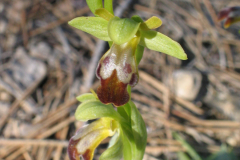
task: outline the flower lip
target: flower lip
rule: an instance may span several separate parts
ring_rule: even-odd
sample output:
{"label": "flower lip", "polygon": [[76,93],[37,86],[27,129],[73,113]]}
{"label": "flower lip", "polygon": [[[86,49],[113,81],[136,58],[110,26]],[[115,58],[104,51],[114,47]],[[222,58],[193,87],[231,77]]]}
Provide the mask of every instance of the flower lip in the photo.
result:
{"label": "flower lip", "polygon": [[104,80],[105,79],[101,79],[101,85],[97,90],[98,97],[101,102],[105,104],[112,103],[116,106],[120,106],[128,102],[129,100],[129,95],[126,89],[127,86],[128,85],[121,82],[117,79],[117,73],[115,69],[110,77],[108,78]]}
{"label": "flower lip", "polygon": [[77,150],[76,146],[80,140],[81,139],[76,140],[72,139],[74,138],[72,137],[69,142],[69,145],[67,150],[69,157],[70,160],[80,160],[79,156],[77,155],[79,155]]}
{"label": "flower lip", "polygon": [[223,21],[221,20],[226,19],[226,21],[224,23],[224,28],[228,28],[230,25],[240,21],[240,6],[233,6],[235,7],[231,7],[225,8],[218,13],[218,21]]}
{"label": "flower lip", "polygon": [[120,106],[123,105],[129,101],[129,95],[127,91],[127,85],[134,86],[137,84],[138,80],[138,70],[135,57],[135,52],[138,40],[137,36],[130,41],[120,45],[114,44],[112,46],[103,56],[99,62],[96,72],[96,76],[101,80],[101,85],[97,90],[97,94],[100,101],[105,104],[112,103],[116,106]]}

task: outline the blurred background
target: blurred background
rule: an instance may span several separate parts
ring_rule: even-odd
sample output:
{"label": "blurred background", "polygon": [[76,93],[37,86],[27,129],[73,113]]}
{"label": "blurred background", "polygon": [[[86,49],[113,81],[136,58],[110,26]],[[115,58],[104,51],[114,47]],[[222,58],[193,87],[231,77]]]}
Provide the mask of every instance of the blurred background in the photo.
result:
{"label": "blurred background", "polygon": [[[204,159],[210,155],[218,152],[224,160],[233,159],[240,159],[240,49],[240,24],[235,24],[227,29],[222,28],[223,22],[217,22],[217,14],[221,9],[231,6],[240,6],[240,0],[119,0],[114,0],[114,8],[121,17],[130,17],[137,14],[145,21],[152,16],[160,17],[164,24],[156,30],[177,41],[181,44],[188,56],[188,60],[182,61],[164,54],[146,49],[142,60],[139,66],[140,81],[133,89],[132,98],[142,115],[147,127],[148,134],[147,145],[144,160],[186,160],[194,154],[198,154]],[[74,112],[79,103],[74,98],[82,93],[89,92],[89,88],[97,89],[99,82],[95,75],[95,70],[98,60],[108,49],[107,43],[99,40],[88,34],[69,26],[66,22],[78,16],[93,16],[84,0],[0,0],[0,159],[13,160],[68,160],[66,149],[70,138],[84,123],[75,121]],[[109,139],[105,139],[96,151],[95,160],[106,149]]]}

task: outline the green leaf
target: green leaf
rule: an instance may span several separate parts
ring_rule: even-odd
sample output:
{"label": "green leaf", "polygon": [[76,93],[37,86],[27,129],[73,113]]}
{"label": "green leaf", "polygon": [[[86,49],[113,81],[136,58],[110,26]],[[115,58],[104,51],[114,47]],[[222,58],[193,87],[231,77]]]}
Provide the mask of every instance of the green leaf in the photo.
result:
{"label": "green leaf", "polygon": [[162,23],[161,19],[155,16],[154,16],[150,18],[146,21],[142,23],[141,22],[140,28],[143,30],[148,30],[155,29],[161,26],[162,24]]}
{"label": "green leaf", "polygon": [[112,0],[104,0],[104,8],[114,15],[112,3]]}
{"label": "green leaf", "polygon": [[82,102],[84,102],[90,100],[96,100],[95,96],[91,93],[87,93],[83,94],[75,98],[79,101]]}
{"label": "green leaf", "polygon": [[136,147],[135,149],[136,149],[134,157],[134,159],[138,160],[142,159],[144,154],[147,141],[147,133],[145,123],[143,120],[141,115],[133,102],[130,99],[129,103],[131,107],[131,123],[133,135]]}
{"label": "green leaf", "polygon": [[140,45],[137,45],[137,48],[135,52],[136,60],[138,66],[142,58],[144,51],[144,47]]}
{"label": "green leaf", "polygon": [[190,155],[192,159],[197,160],[201,160],[201,158],[198,154],[185,140],[179,135],[175,132],[174,131],[173,135],[176,140],[181,143],[181,144],[189,155]]}
{"label": "green leaf", "polygon": [[126,18],[122,19],[118,18],[119,17],[115,17],[111,19],[108,24],[108,34],[112,41],[115,43],[119,45],[129,41],[134,37],[137,32],[140,25],[140,23],[138,23],[131,19]]}
{"label": "green leaf", "polygon": [[123,154],[123,146],[120,135],[118,134],[120,133],[116,133],[112,138],[109,144],[109,148],[105,151],[102,154],[99,159],[100,160],[120,160],[122,158]]}
{"label": "green leaf", "polygon": [[118,112],[115,111],[111,104],[107,105],[103,104],[98,100],[89,100],[84,102],[79,105],[75,113],[75,117],[77,120],[84,121],[95,119],[103,117],[107,117],[112,118],[118,121],[124,121],[124,119],[120,116]]}
{"label": "green leaf", "polygon": [[185,60],[187,59],[187,55],[186,54],[180,45],[180,44],[168,37],[158,32],[150,30],[147,31],[141,30],[141,36],[139,44],[152,50],[158,51],[180,59]]}
{"label": "green leaf", "polygon": [[188,155],[183,152],[179,152],[177,153],[178,155],[178,160],[189,160],[191,159],[187,156]]}
{"label": "green leaf", "polygon": [[104,8],[99,8],[101,9],[97,9],[95,12],[95,14],[96,14],[104,19],[108,21],[112,18],[114,17],[114,15],[105,9]]}
{"label": "green leaf", "polygon": [[89,7],[92,13],[96,16],[98,15],[95,15],[95,10],[100,9],[98,8],[103,8],[102,0],[86,0],[87,4]]}
{"label": "green leaf", "polygon": [[68,24],[74,27],[90,34],[102,40],[107,41],[111,41],[111,40],[108,35],[108,28],[107,30],[108,25],[108,21],[100,17],[77,17],[79,18],[74,18],[74,19],[68,22]]}

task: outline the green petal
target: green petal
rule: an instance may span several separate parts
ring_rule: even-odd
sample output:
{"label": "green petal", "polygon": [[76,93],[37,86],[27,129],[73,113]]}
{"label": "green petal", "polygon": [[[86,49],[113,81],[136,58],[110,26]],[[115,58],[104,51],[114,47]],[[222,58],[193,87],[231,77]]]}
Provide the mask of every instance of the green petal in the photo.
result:
{"label": "green petal", "polygon": [[[100,160],[120,160],[122,158],[123,154],[123,146],[119,133],[116,133],[112,138],[109,144],[110,145],[108,149],[104,152],[102,154],[99,159]],[[113,141],[115,142],[112,142]],[[111,144],[112,143],[114,144]]]}
{"label": "green petal", "polygon": [[74,27],[90,34],[102,40],[107,41],[111,41],[111,40],[108,35],[108,28],[107,30],[108,25],[108,21],[100,17],[77,17],[79,18],[74,18],[74,19],[68,22],[68,24]]}
{"label": "green petal", "polygon": [[180,44],[168,37],[158,32],[150,30],[146,31],[141,30],[141,36],[139,44],[152,50],[158,51],[180,59],[185,60],[187,59],[187,55],[186,54],[180,45]]}
{"label": "green petal", "polygon": [[144,50],[144,47],[140,45],[138,45],[136,50],[135,53],[135,55],[137,64],[138,66],[142,58]]}
{"label": "green petal", "polygon": [[107,105],[103,104],[98,100],[91,100],[84,102],[79,105],[75,113],[75,117],[77,120],[84,121],[95,119],[103,117],[109,117],[119,121],[123,119],[122,118],[114,109],[111,104]]}
{"label": "green petal", "polygon": [[97,9],[95,12],[95,14],[99,16],[108,21],[115,16],[107,10],[103,8],[99,8],[101,9]]}
{"label": "green petal", "polygon": [[108,24],[108,34],[110,38],[111,38],[113,42],[119,45],[129,41],[133,38],[138,30],[140,23],[138,23],[131,19],[126,19],[128,18],[121,19],[117,17],[115,17],[111,19]]}
{"label": "green petal", "polygon": [[148,20],[143,23],[141,23],[140,27],[142,28],[140,29],[146,30],[155,29],[161,26],[162,24],[162,23],[161,19],[155,16],[152,17],[148,19]]}
{"label": "green petal", "polygon": [[135,142],[136,146],[135,150],[136,149],[134,157],[134,159],[138,160],[143,159],[143,156],[144,154],[147,141],[147,135],[145,123],[143,120],[141,115],[135,105],[132,101],[129,101],[129,103],[131,107],[131,122],[133,135]]}
{"label": "green petal", "polygon": [[140,16],[136,15],[135,15],[130,18],[136,22],[143,22],[143,21]]}
{"label": "green petal", "polygon": [[83,102],[91,100],[96,100],[95,96],[91,93],[87,93],[83,94],[75,98],[79,101],[82,102]]}
{"label": "green petal", "polygon": [[98,15],[95,15],[95,10],[100,9],[98,8],[103,8],[102,0],[86,0],[87,3],[92,13],[96,16]]}

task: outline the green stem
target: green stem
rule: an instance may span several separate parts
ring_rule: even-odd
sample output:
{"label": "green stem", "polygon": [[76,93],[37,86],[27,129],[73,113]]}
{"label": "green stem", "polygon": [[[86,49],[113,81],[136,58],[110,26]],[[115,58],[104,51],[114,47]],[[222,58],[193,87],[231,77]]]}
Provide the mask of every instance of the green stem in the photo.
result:
{"label": "green stem", "polygon": [[101,8],[103,8],[102,0],[86,0],[88,6],[93,14],[98,17],[99,16],[95,14],[95,10]]}
{"label": "green stem", "polygon": [[104,0],[104,8],[114,15],[112,3],[112,0]]}

